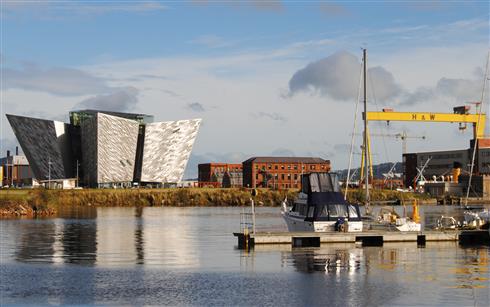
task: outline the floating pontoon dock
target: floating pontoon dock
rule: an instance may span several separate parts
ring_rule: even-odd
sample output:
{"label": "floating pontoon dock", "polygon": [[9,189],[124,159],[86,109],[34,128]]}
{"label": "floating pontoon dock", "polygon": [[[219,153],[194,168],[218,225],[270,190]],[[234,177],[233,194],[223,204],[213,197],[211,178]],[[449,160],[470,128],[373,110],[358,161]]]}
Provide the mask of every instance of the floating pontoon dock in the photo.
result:
{"label": "floating pontoon dock", "polygon": [[320,246],[320,244],[337,243],[356,243],[365,246],[379,246],[391,242],[417,242],[418,245],[423,245],[427,242],[459,241],[461,243],[477,243],[488,244],[490,241],[490,234],[488,230],[466,230],[460,231],[455,230],[451,231],[433,231],[411,232],[383,231],[372,231],[344,233],[340,232],[278,232],[236,233],[233,234],[238,238],[238,248],[244,248],[251,247],[257,244],[290,244],[294,247],[311,246]]}

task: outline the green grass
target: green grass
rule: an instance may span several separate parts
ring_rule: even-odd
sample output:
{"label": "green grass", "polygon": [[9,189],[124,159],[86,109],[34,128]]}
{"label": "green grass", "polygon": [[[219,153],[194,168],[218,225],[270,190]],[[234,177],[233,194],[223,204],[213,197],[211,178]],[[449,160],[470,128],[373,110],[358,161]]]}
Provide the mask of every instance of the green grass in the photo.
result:
{"label": "green grass", "polygon": [[[26,204],[37,207],[76,206],[201,206],[249,206],[251,197],[250,190],[242,188],[217,189],[213,188],[169,188],[167,189],[93,189],[71,190],[47,190],[43,189],[23,190],[18,189],[0,190],[0,204]],[[279,206],[284,198],[294,199],[298,190],[282,190],[258,189],[258,194],[255,198],[255,203],[259,206]],[[428,197],[424,195],[411,193],[404,193],[388,190],[372,190],[371,195],[371,201],[399,200],[408,201],[415,198],[424,199]],[[364,191],[358,190],[349,190],[348,201],[356,203],[364,203]]]}
{"label": "green grass", "polygon": [[12,200],[12,201],[16,200],[20,200],[27,201],[31,196],[31,192],[30,190],[16,189],[0,189],[0,200]]}

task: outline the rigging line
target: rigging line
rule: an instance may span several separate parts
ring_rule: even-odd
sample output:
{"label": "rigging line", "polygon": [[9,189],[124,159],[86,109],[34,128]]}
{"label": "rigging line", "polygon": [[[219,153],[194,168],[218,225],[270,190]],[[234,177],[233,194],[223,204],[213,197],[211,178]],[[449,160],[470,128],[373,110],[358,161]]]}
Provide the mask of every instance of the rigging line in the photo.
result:
{"label": "rigging line", "polygon": [[[487,54],[485,74],[484,74],[482,90],[479,108],[478,117],[476,128],[479,129],[480,121],[482,113],[483,108],[484,98],[486,87],[487,82],[489,65],[490,51]],[[468,186],[465,201],[465,207],[467,207],[469,195],[471,184],[474,167],[474,163],[476,155],[476,153],[478,145],[478,129],[477,131],[474,142],[474,146],[472,156],[472,160],[470,169],[470,173],[468,182]]]}
{"label": "rigging line", "polygon": [[[385,153],[387,161],[391,161],[387,148],[386,144],[386,140],[383,134],[388,134],[388,130],[389,129],[381,127],[381,136]],[[378,106],[376,97],[374,83],[373,84],[373,79],[370,72],[368,71],[369,78],[372,91],[373,98],[375,105],[376,111],[380,112],[379,106]]]}
{"label": "rigging line", "polygon": [[351,138],[350,153],[349,158],[349,162],[347,175],[345,191],[344,195],[344,199],[347,199],[348,187],[349,187],[350,175],[352,164],[353,151],[354,145],[354,141],[356,129],[357,117],[360,99],[362,82],[363,62],[361,59],[361,63],[359,77],[358,95],[357,97],[355,111],[354,115],[353,132]]}

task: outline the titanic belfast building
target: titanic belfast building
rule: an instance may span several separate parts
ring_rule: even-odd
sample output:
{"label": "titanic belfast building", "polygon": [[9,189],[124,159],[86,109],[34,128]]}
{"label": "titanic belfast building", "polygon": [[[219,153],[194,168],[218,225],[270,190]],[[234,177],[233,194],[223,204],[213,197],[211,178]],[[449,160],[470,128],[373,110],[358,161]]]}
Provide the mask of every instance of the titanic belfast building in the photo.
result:
{"label": "titanic belfast building", "polygon": [[153,116],[148,115],[91,110],[70,111],[70,123],[19,116],[6,114],[9,122],[27,158],[36,179],[40,181],[65,179],[78,177],[81,185],[88,187],[128,187],[134,183],[160,185],[181,181],[202,119],[183,120],[163,122],[153,122]]}

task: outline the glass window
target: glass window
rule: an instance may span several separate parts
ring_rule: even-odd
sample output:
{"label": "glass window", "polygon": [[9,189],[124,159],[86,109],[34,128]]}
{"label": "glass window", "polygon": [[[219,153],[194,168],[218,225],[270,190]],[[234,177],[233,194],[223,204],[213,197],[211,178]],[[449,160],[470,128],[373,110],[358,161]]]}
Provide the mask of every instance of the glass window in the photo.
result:
{"label": "glass window", "polygon": [[323,205],[320,210],[318,216],[319,217],[328,217],[328,207],[327,205]]}
{"label": "glass window", "polygon": [[347,209],[345,205],[339,204],[337,205],[329,205],[329,209],[330,217],[347,217],[348,215]]}
{"label": "glass window", "polygon": [[283,165],[281,165],[281,169],[284,170],[285,168],[285,166]]}
{"label": "glass window", "polygon": [[284,174],[281,174],[281,179],[284,180],[285,178]]}
{"label": "glass window", "polygon": [[291,174],[288,174],[287,177],[289,181],[291,178]]}
{"label": "glass window", "polygon": [[298,165],[294,165],[294,169],[297,170],[298,169]]}
{"label": "glass window", "polygon": [[313,218],[314,216],[314,208],[316,207],[312,206],[309,206],[308,211],[308,217]]}
{"label": "glass window", "polygon": [[357,218],[358,216],[356,208],[352,205],[348,205],[349,211],[349,218]]}
{"label": "glass window", "polygon": [[273,167],[277,170],[278,169],[278,165],[276,165]]}
{"label": "glass window", "polygon": [[305,204],[301,204],[299,207],[299,214],[305,216],[306,216],[307,210],[307,206]]}
{"label": "glass window", "polygon": [[330,217],[338,217],[337,206],[335,205],[329,205],[328,208],[328,212]]}

